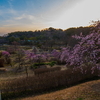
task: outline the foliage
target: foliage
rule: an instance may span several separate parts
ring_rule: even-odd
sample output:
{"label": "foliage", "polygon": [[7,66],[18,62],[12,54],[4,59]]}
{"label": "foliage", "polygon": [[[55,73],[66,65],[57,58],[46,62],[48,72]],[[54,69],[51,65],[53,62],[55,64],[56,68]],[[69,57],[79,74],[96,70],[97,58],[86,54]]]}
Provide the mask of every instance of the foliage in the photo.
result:
{"label": "foliage", "polygon": [[4,67],[4,64],[7,63],[7,64],[11,64],[10,53],[7,51],[0,51],[0,64],[1,62],[0,66],[3,67]]}
{"label": "foliage", "polygon": [[52,61],[47,63],[46,64],[46,65],[50,65],[51,67],[55,65],[56,64],[58,63],[56,61]]}
{"label": "foliage", "polygon": [[35,69],[39,67],[39,66],[46,65],[46,63],[44,62],[40,62],[42,63],[33,63],[35,64],[31,65],[31,69],[32,67],[34,69],[35,67]]}
{"label": "foliage", "polygon": [[32,67],[34,69],[35,67],[35,69],[38,68],[40,67],[38,66],[46,65],[50,65],[51,67],[55,65],[56,63],[56,61],[52,61],[50,62],[46,62],[34,63],[35,64],[31,65],[31,69]]}
{"label": "foliage", "polygon": [[51,55],[57,63],[58,64],[66,64],[66,60],[69,56],[70,49],[68,48],[70,47],[65,47],[67,48],[63,48],[59,51],[54,49],[51,53]]}
{"label": "foliage", "polygon": [[70,53],[69,58],[65,61],[68,63],[70,63],[70,65],[74,65],[79,66],[83,64],[88,64],[86,65],[90,64],[94,66],[96,66],[98,61],[99,64],[100,58],[100,24],[99,24],[95,27],[96,31],[94,29],[92,32],[91,31],[89,35],[83,36],[81,32],[80,36],[75,35],[74,37],[73,35],[74,38],[82,40],[80,42],[74,46],[72,51]]}
{"label": "foliage", "polygon": [[79,35],[80,31],[81,33],[82,31],[85,36],[91,29],[91,27],[84,27],[70,28],[65,30],[59,29],[55,29],[51,27],[50,28],[42,30],[32,31],[20,31],[8,33],[5,37],[2,37],[3,39],[4,40],[0,39],[1,42],[0,43],[4,43],[6,42],[8,44],[13,44],[11,43],[15,41],[18,42],[22,45],[33,45],[38,46],[42,49],[49,50],[47,49],[51,49],[55,47],[55,48],[59,48],[60,46],[64,46],[69,45],[73,47],[77,42],[76,40],[71,37],[71,36],[75,34]]}
{"label": "foliage", "polygon": [[59,71],[61,70],[61,67],[55,67],[51,68],[39,68],[34,70],[34,74],[37,75],[39,75],[52,72]]}
{"label": "foliage", "polygon": [[8,57],[6,56],[10,56],[10,53],[6,51],[2,51],[2,55]]}
{"label": "foliage", "polygon": [[76,35],[72,36],[73,38],[81,40],[72,48],[68,47],[67,47],[60,50],[61,51],[53,50],[52,53],[53,56],[57,61],[66,62],[66,65],[74,66],[75,67],[80,66],[78,67],[83,66],[88,66],[90,65],[96,67],[94,66],[98,66],[99,69],[100,57],[100,23],[98,23],[94,28],[94,30],[90,32],[91,33],[85,36],[84,37],[82,33],[79,34],[81,35]]}
{"label": "foliage", "polygon": [[9,57],[10,55],[10,53],[6,51],[0,51],[0,57],[4,56],[5,57]]}
{"label": "foliage", "polygon": [[30,59],[29,60],[32,65],[33,61],[35,63],[36,62],[40,63],[47,60],[47,54],[43,53],[39,54],[37,54],[32,51],[27,50],[26,52],[25,50],[26,59]]}

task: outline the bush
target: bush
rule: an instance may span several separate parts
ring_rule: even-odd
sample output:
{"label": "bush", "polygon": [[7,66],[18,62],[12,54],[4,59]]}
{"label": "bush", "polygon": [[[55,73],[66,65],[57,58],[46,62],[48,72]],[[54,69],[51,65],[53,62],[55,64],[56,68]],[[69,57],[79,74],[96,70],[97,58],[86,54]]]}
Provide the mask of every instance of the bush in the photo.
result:
{"label": "bush", "polygon": [[48,62],[35,63],[31,66],[32,69],[36,69],[41,67],[39,66],[46,65],[50,65],[51,67],[55,65],[56,63],[56,61],[52,61],[50,62],[46,63]]}
{"label": "bush", "polygon": [[56,61],[52,61],[48,63],[44,63],[47,65],[50,65],[51,67],[55,65],[56,64],[58,63]]}
{"label": "bush", "polygon": [[51,68],[39,68],[34,70],[35,75],[43,74],[46,73],[50,72],[57,71],[61,70],[61,67],[55,67]]}
{"label": "bush", "polygon": [[46,65],[46,63],[42,62],[40,63],[34,63],[31,67],[32,69],[36,69],[40,67],[38,66]]}

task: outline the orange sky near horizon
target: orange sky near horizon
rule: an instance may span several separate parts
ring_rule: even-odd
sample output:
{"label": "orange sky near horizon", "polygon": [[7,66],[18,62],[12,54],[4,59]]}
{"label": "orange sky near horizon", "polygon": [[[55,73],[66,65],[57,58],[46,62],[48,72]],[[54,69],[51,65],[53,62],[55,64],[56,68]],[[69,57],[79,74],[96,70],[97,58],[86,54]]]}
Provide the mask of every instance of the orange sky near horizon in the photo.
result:
{"label": "orange sky near horizon", "polygon": [[[100,15],[99,10],[100,12],[100,5],[99,7],[100,1],[100,0],[51,0],[51,2],[48,0],[42,0],[41,2],[37,0],[37,3],[36,0],[28,0],[30,1],[24,0],[26,1],[26,5],[19,1],[19,2],[16,1],[18,0],[4,0],[8,2],[3,2],[5,1],[1,0],[0,3],[0,35],[3,35],[11,32],[18,31],[31,31],[40,30],[51,27],[55,28],[59,28],[63,29],[63,30],[68,28],[73,27],[87,26],[91,24],[91,21],[95,21],[100,20]],[[16,2],[19,3],[17,5]],[[7,3],[7,5],[5,4]],[[15,7],[15,3],[16,5]],[[21,5],[22,4],[24,5]]]}

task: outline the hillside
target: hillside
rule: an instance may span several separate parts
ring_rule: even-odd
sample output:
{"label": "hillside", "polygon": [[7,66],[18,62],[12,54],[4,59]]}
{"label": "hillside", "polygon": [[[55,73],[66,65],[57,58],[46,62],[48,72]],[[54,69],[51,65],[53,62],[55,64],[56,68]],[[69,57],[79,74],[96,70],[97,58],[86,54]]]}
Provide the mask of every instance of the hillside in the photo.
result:
{"label": "hillside", "polygon": [[75,86],[71,87],[61,90],[53,92],[40,95],[28,97],[20,99],[16,99],[19,100],[100,100],[100,79],[98,80],[96,80],[83,83]]}
{"label": "hillside", "polygon": [[73,39],[72,36],[76,34],[78,35],[82,32],[83,35],[85,35],[89,34],[93,27],[89,26],[90,27],[79,27],[75,28],[75,27],[64,30],[60,29],[56,29],[51,27],[47,29],[34,31],[18,31],[9,33],[2,37],[0,37],[0,44],[11,44],[15,41],[19,43],[21,45],[34,45],[40,48],[45,49],[51,48],[54,47],[65,46],[70,45],[68,46],[73,46],[77,43],[76,39]]}

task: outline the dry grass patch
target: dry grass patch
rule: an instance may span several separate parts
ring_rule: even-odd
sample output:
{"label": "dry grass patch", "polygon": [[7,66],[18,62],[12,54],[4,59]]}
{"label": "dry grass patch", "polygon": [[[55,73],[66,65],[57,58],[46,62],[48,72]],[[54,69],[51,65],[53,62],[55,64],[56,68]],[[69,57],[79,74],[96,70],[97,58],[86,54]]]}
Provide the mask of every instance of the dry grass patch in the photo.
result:
{"label": "dry grass patch", "polygon": [[36,96],[29,97],[21,99],[17,99],[20,100],[100,100],[100,80],[93,80],[95,81],[91,81],[80,84],[72,87],[57,91],[56,92],[48,93]]}

